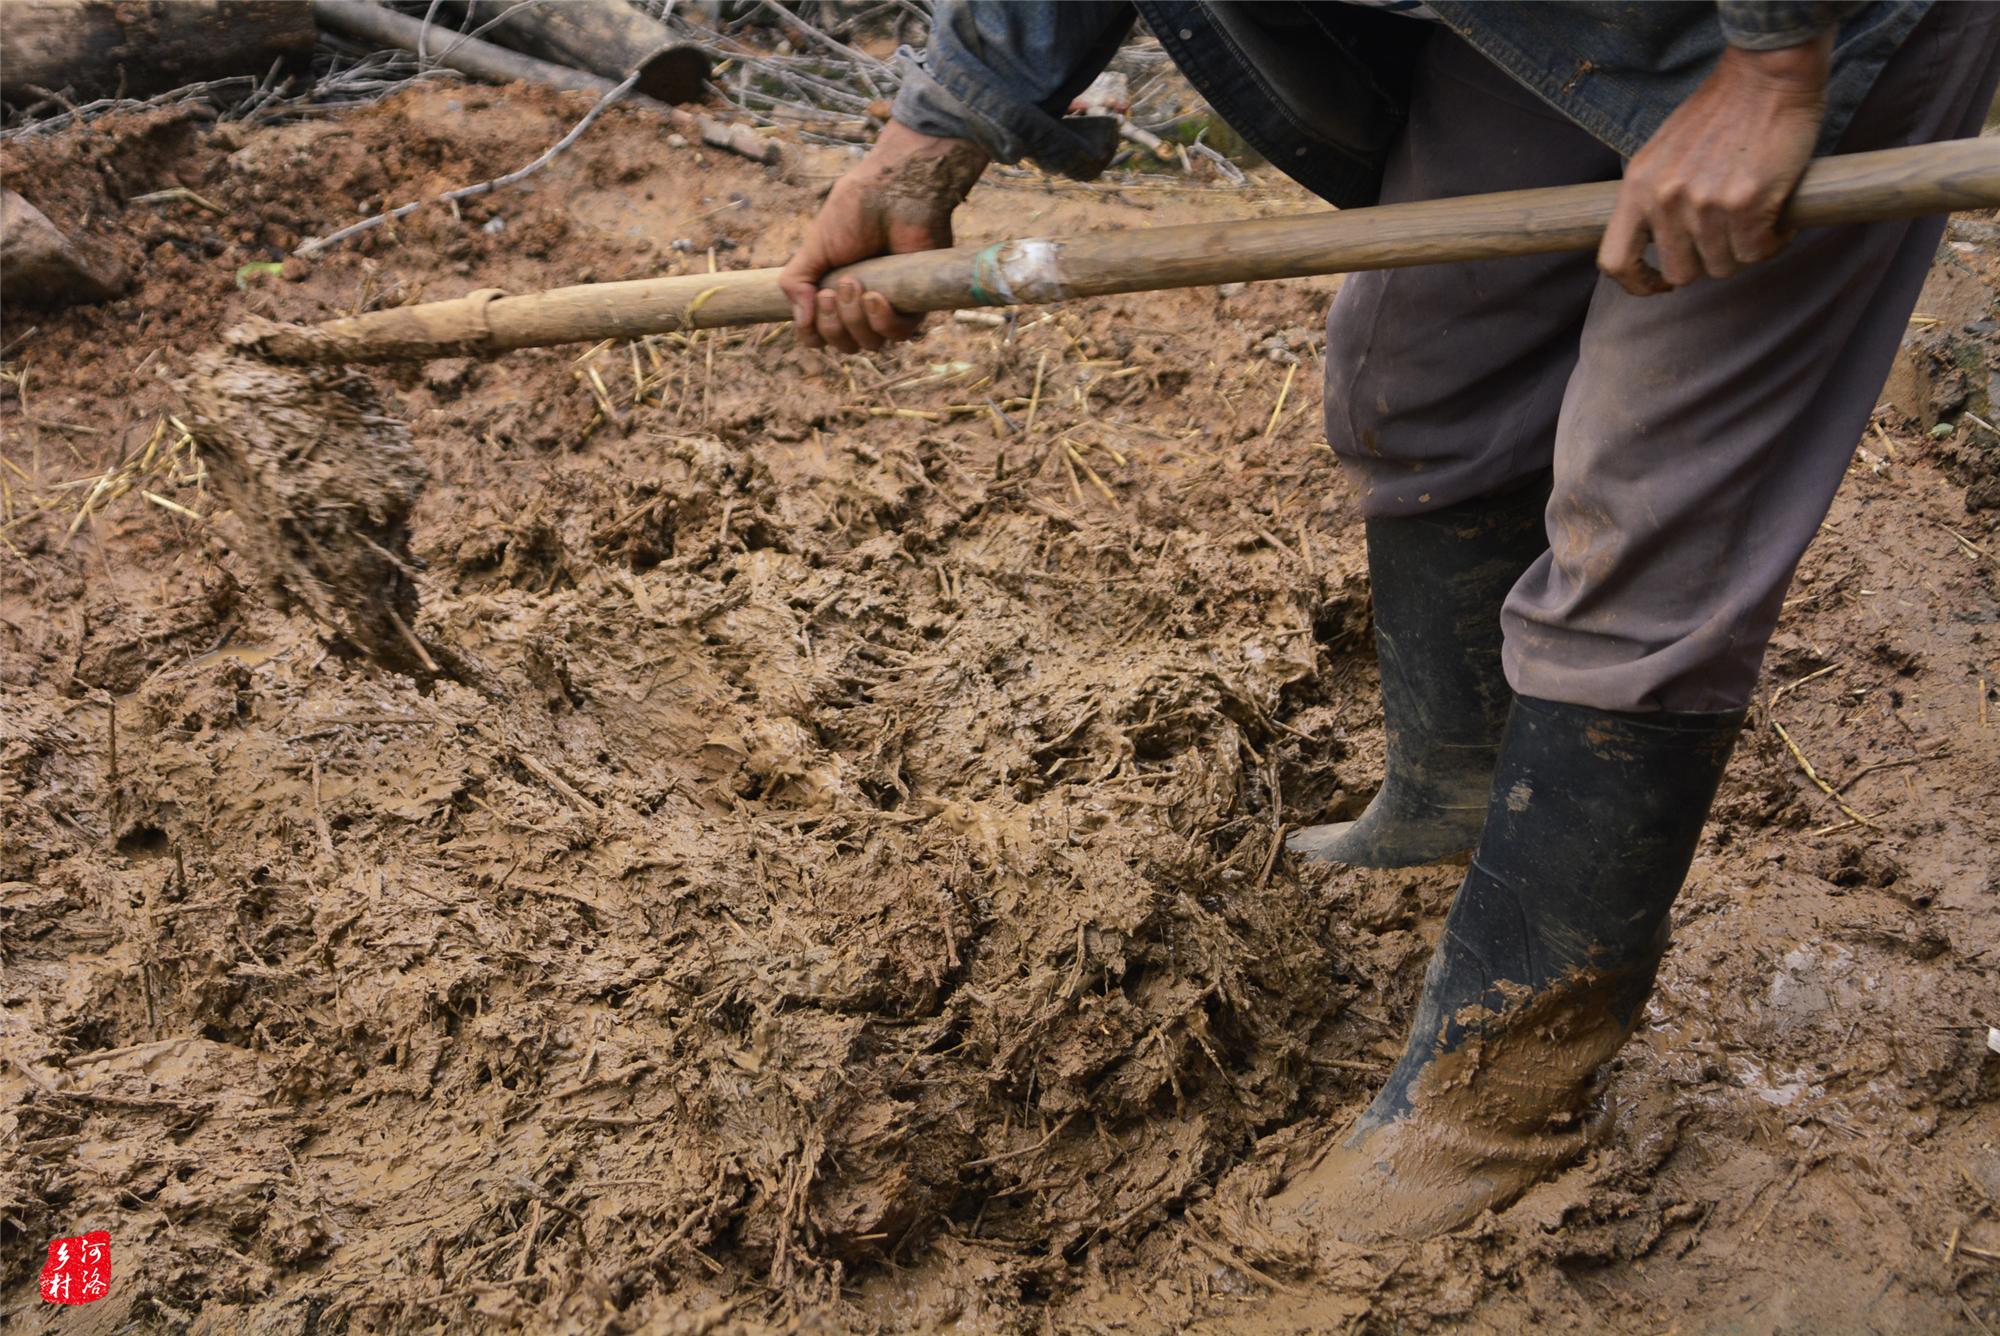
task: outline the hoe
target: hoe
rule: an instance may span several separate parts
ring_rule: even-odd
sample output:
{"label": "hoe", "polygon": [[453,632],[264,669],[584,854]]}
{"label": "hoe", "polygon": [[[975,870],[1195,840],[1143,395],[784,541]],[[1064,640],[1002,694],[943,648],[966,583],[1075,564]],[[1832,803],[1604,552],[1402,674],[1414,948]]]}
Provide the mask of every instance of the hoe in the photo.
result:
{"label": "hoe", "polygon": [[[227,333],[223,347],[199,354],[180,383],[192,430],[207,452],[219,490],[241,519],[249,556],[278,591],[383,664],[416,675],[461,675],[457,656],[415,634],[417,594],[408,547],[410,511],[427,477],[407,430],[353,365],[441,357],[491,357],[515,349],[790,320],[774,268],[572,286],[522,295],[490,290],[300,327],[256,319]],[[1267,219],[1175,226],[1056,239],[1025,239],[872,259],[828,277],[851,275],[906,312],[1057,302],[1080,297],[1593,248],[1607,226],[1618,185],[1605,182]],[[2000,206],[2000,140],[1975,139],[1825,158],[1812,164],[1788,206],[1783,223],[1794,230]]]}

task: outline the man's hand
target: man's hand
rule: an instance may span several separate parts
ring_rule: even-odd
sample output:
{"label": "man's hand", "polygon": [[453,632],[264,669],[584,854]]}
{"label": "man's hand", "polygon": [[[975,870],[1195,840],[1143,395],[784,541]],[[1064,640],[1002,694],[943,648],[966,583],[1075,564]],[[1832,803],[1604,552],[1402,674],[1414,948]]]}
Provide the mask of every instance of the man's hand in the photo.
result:
{"label": "man's hand", "polygon": [[[1790,238],[1777,230],[1780,213],[1808,163],[1821,127],[1833,38],[1831,31],[1805,44],[1766,52],[1728,48],[1711,74],[1664,123],[1627,167],[1612,217],[1598,254],[1599,268],[1636,296],[1663,293],[1706,276],[1724,278],[1778,253]],[[1658,249],[1658,270],[1643,257],[1649,240]]]}
{"label": "man's hand", "polygon": [[866,292],[852,279],[843,280],[832,290],[818,290],[817,281],[830,270],[879,255],[948,247],[952,244],[951,215],[988,163],[988,154],[971,140],[929,137],[891,120],[868,155],[835,183],[800,247],[782,269],[778,282],[792,302],[796,332],[804,347],[830,346],[848,354],[914,336],[923,318],[898,313],[880,293]]}

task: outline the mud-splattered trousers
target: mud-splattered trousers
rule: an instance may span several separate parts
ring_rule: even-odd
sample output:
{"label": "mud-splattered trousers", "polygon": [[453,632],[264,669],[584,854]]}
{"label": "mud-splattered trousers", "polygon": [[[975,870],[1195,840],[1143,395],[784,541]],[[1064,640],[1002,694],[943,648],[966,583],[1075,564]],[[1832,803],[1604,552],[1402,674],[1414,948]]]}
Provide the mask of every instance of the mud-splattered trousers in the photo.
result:
{"label": "mud-splattered trousers", "polygon": [[[1371,517],[1411,515],[1513,490],[1553,471],[1548,550],[1516,583],[1502,610],[1507,680],[1521,695],[1611,710],[1722,711],[1746,705],[1795,568],[1826,513],[1870,417],[1943,232],[1940,217],[1802,232],[1776,260],[1662,296],[1630,297],[1581,254],[1382,271],[1349,277],[1332,305],[1327,348],[1327,429]],[[1618,179],[1622,160],[1454,36],[1439,31],[1420,58],[1410,120],[1389,161],[1383,202]],[[1936,5],[1891,59],[1844,133],[1839,150],[1854,152],[1977,134],[2000,72],[2000,4]]]}

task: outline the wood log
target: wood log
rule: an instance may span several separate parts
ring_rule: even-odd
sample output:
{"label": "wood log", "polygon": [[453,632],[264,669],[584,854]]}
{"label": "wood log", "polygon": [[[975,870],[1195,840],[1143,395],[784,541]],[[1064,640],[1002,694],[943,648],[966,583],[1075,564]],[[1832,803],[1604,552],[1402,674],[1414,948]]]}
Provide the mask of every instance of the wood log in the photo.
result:
{"label": "wood log", "polygon": [[470,9],[480,25],[493,24],[486,32],[489,39],[538,58],[582,69],[619,82],[636,70],[641,74],[635,90],[669,104],[698,101],[711,68],[708,56],[699,47],[675,42],[667,28],[624,0],[573,0],[554,4],[539,0],[470,0]]}
{"label": "wood log", "polygon": [[114,266],[94,261],[69,240],[45,215],[12,190],[0,188],[0,297],[6,304],[45,308],[103,300],[116,294],[123,286],[123,277]]}
{"label": "wood log", "polygon": [[[601,96],[621,82],[516,52],[478,38],[465,38],[433,28],[423,44],[437,64],[492,83],[521,81]],[[357,40],[415,52],[424,26],[420,19],[387,9],[371,0],[312,0],[312,15],[326,30]],[[680,109],[636,92],[626,94],[625,103],[660,113],[680,133],[769,165],[779,161],[780,145],[756,134],[751,128]]]}
{"label": "wood log", "polygon": [[142,96],[189,84],[229,76],[264,76],[278,59],[303,59],[315,45],[316,32],[308,7],[294,0],[7,0],[0,4],[0,43],[6,54],[0,65],[0,96],[19,106],[41,99],[44,89],[80,99],[116,95]]}
{"label": "wood log", "polygon": [[[980,306],[1047,303],[1079,297],[1595,248],[1608,224],[1620,183],[1600,182],[1271,218],[1114,231],[1056,239],[1036,238],[878,257],[833,272],[821,280],[824,287],[849,274],[908,313]],[[772,268],[582,285],[512,296],[488,289],[462,298],[377,311],[308,327],[272,326],[238,342],[276,360],[358,362],[499,353],[508,349],[790,320],[790,306]],[[1780,221],[1787,230],[2000,206],[2000,139],[1965,139],[1820,159],[1809,167]]]}

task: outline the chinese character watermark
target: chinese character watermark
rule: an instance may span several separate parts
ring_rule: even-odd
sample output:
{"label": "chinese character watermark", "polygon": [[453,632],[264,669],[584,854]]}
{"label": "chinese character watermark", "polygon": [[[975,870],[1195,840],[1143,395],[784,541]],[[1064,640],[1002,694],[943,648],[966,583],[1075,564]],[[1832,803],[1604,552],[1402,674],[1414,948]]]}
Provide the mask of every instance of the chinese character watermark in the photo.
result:
{"label": "chinese character watermark", "polygon": [[99,1230],[79,1236],[50,1241],[47,1260],[41,1272],[40,1291],[44,1301],[61,1304],[84,1304],[106,1297],[111,1279],[110,1237],[107,1231]]}

